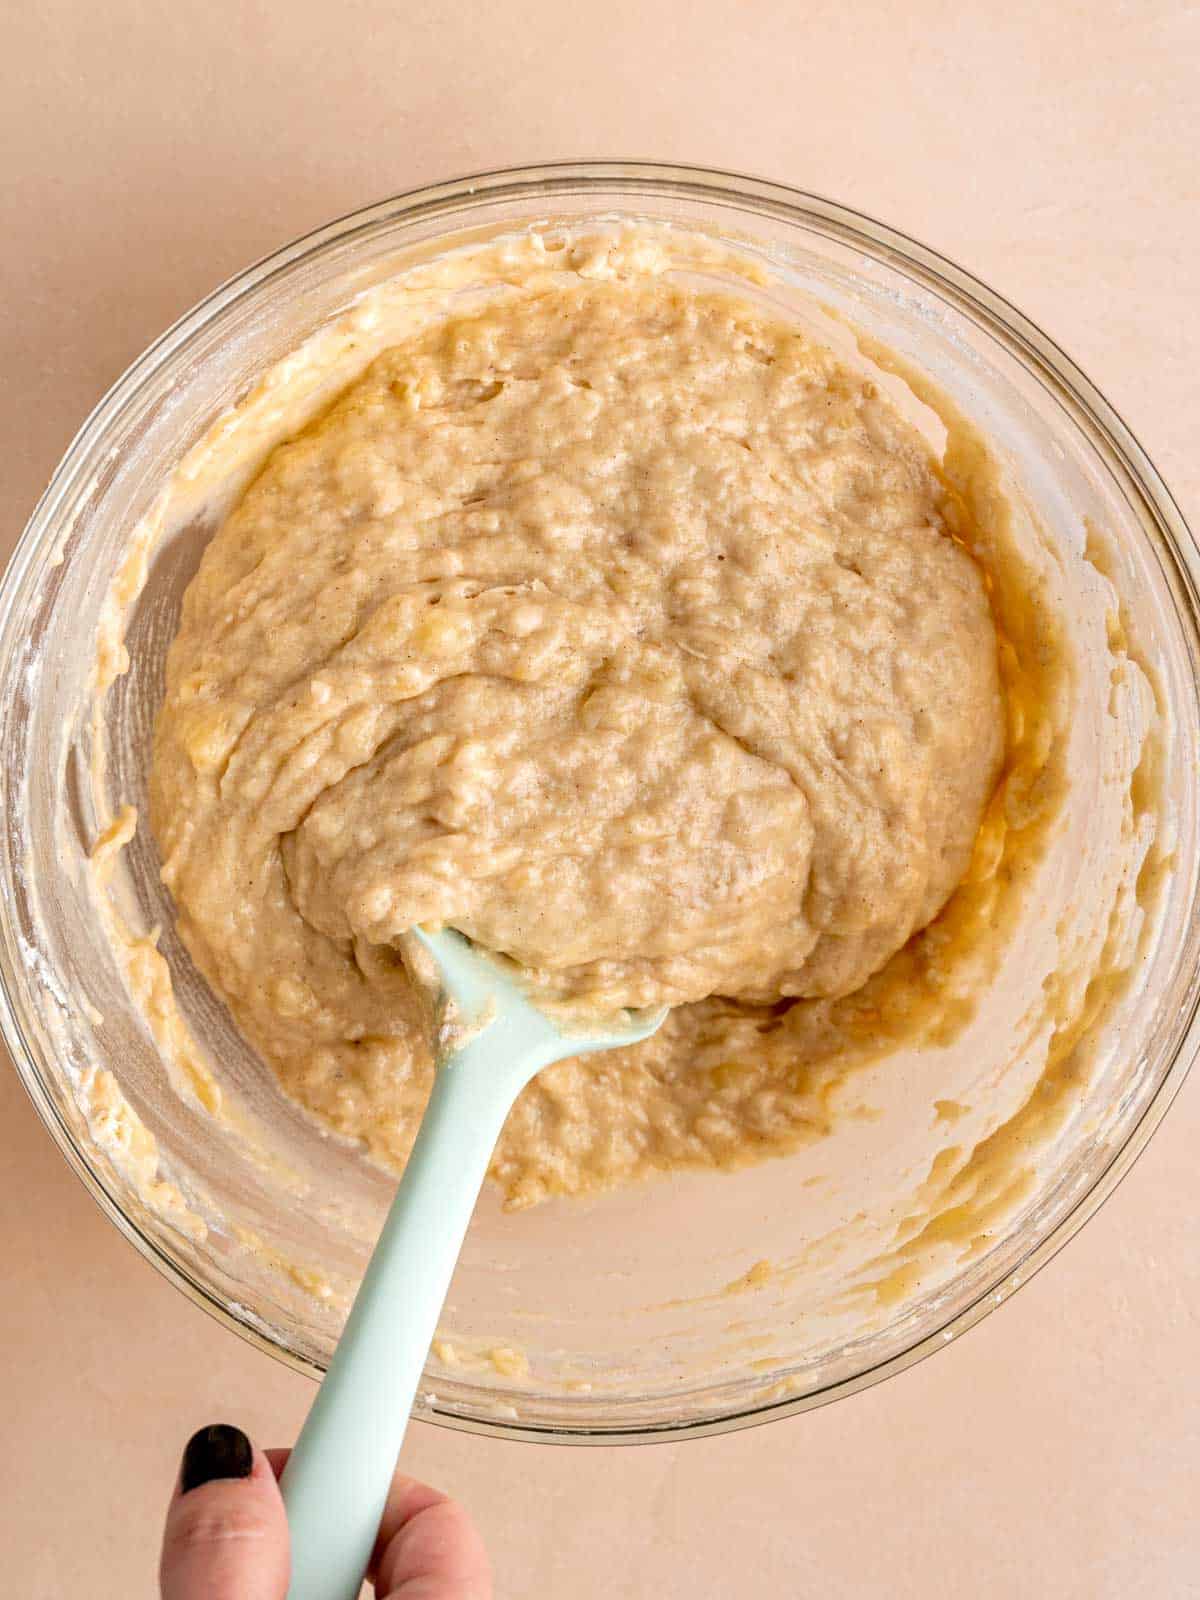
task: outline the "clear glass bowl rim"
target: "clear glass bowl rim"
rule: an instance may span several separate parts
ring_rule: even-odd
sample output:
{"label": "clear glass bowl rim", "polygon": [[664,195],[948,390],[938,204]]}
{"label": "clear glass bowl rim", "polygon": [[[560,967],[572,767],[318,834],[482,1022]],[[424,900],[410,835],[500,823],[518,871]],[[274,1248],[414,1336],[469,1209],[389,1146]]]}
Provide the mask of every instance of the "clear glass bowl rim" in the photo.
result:
{"label": "clear glass bowl rim", "polygon": [[[793,187],[729,171],[645,160],[565,160],[487,171],[403,192],[345,215],[286,244],[225,281],[164,332],[118,378],[80,427],[40,498],[0,581],[0,621],[7,622],[31,569],[53,549],[58,514],[76,488],[112,422],[196,334],[229,306],[320,252],[401,220],[447,218],[470,204],[587,192],[710,201],[812,228],[895,266],[982,324],[1055,397],[1136,497],[1156,538],[1156,554],[1174,578],[1194,635],[1200,635],[1200,556],[1180,510],[1148,456],[1118,413],[1074,362],[1035,324],[975,276],[900,231],[834,201]],[[860,1391],[913,1365],[971,1328],[1050,1260],[1099,1209],[1136,1162],[1184,1081],[1200,1043],[1200,1011],[1192,1010],[1161,1083],[1102,1172],[1050,1232],[952,1318],[899,1353],[847,1379],[804,1395],[708,1419],[643,1428],[561,1429],[438,1413],[425,1419],[464,1431],[540,1443],[627,1444],[732,1431],[798,1413]],[[195,1304],[263,1352],[318,1380],[320,1369],[243,1319],[136,1225],[92,1165],[64,1119],[21,1026],[12,976],[0,963],[0,1031],[34,1106],[71,1168],[109,1219],[144,1257]]]}

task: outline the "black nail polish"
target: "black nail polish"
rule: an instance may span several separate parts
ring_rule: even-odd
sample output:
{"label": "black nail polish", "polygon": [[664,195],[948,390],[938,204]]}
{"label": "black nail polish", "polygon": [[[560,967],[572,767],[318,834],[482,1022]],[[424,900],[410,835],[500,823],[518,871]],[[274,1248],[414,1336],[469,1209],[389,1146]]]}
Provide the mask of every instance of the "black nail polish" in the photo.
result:
{"label": "black nail polish", "polygon": [[253,1451],[250,1441],[240,1429],[228,1424],[217,1424],[202,1428],[191,1437],[184,1451],[181,1470],[181,1491],[185,1493],[210,1481],[221,1479],[242,1479],[250,1476],[253,1465]]}

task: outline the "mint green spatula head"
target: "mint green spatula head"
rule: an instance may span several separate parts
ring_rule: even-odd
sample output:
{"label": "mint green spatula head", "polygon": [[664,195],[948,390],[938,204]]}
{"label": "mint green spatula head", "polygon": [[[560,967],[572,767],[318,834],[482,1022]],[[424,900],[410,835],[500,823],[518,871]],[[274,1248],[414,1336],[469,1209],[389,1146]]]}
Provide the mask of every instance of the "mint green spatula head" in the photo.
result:
{"label": "mint green spatula head", "polygon": [[435,962],[455,1026],[445,1031],[452,1044],[437,1061],[433,1088],[408,1164],[326,1376],[280,1481],[291,1531],[292,1573],[288,1600],[355,1600],[367,1567],[414,1398],[458,1256],[497,1137],[515,1097],[537,1072],[563,1058],[637,1043],[658,1029],[667,1011],[622,1012],[575,1030],[540,1012],[498,964],[457,932],[415,930],[414,936]]}

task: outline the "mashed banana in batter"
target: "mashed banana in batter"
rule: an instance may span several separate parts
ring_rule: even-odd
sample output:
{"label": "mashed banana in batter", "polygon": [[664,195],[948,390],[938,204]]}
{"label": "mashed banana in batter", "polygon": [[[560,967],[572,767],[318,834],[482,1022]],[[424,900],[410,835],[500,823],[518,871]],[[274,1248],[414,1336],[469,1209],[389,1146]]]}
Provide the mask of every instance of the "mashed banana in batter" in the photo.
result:
{"label": "mashed banana in batter", "polygon": [[671,1004],[664,1029],[635,1048],[548,1069],[524,1092],[502,1134],[493,1169],[514,1204],[614,1182],[653,1167],[726,1164],[790,1146],[816,1129],[806,1062],[830,1041],[839,998],[866,993],[880,1027],[880,975],[905,960],[968,872],[1006,755],[1006,711],[990,577],[976,560],[969,507],[949,487],[923,439],[873,383],[796,329],[732,297],[635,274],[541,285],[435,324],[381,355],[323,416],[275,450],[209,546],[185,601],[154,745],[150,816],[187,947],[290,1096],[393,1167],[404,1163],[433,1074],[426,1016],[398,951],[414,923],[448,924],[524,966],[536,993],[589,1007]]}

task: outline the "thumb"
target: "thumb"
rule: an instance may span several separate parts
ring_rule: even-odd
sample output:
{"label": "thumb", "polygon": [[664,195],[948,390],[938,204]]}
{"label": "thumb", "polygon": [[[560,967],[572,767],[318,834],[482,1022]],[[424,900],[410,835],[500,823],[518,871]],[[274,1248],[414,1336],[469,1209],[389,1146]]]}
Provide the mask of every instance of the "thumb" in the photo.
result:
{"label": "thumb", "polygon": [[185,1449],[179,1480],[167,1511],[160,1567],[162,1600],[285,1600],[290,1568],[288,1532],[285,1510],[271,1465],[240,1430],[227,1424],[201,1428]]}

